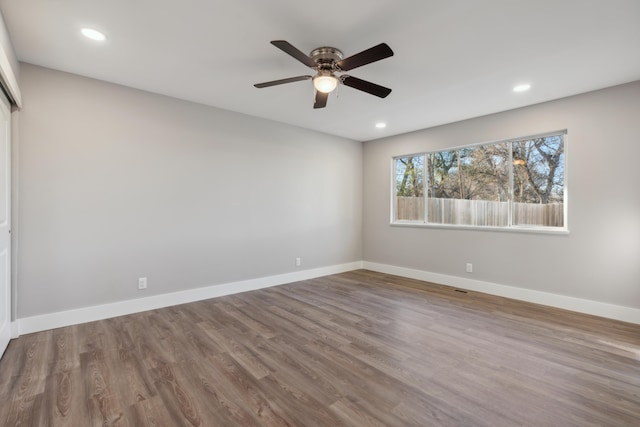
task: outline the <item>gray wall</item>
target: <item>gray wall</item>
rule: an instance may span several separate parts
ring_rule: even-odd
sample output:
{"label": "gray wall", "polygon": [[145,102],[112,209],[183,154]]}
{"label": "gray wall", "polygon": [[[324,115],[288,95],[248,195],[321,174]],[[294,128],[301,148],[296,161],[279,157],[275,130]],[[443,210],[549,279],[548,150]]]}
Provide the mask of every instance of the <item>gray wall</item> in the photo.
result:
{"label": "gray wall", "polygon": [[[391,265],[587,299],[640,309],[640,164],[640,81],[625,85],[538,105],[370,142],[364,143],[364,197],[363,248],[365,261]],[[472,231],[393,227],[389,225],[390,211],[390,164],[393,156],[524,136],[562,129],[568,129],[568,158],[569,235],[526,234],[513,232]],[[473,262],[474,274],[464,273],[465,262]]]}
{"label": "gray wall", "polygon": [[[18,165],[14,165],[18,182],[18,311],[19,318],[294,271],[294,257],[302,257],[302,270],[362,260],[362,143],[323,134],[38,67],[22,63],[20,83],[25,107],[19,114]],[[137,291],[137,278],[142,275],[149,278],[149,290]]]}
{"label": "gray wall", "polygon": [[[302,256],[304,269],[362,260],[640,308],[640,168],[633,162],[640,157],[640,82],[381,140],[360,143],[22,63],[20,81],[25,108],[18,114],[14,163],[16,214],[18,318],[295,271],[294,257]],[[392,156],[494,140],[568,129],[568,157],[569,235],[553,235],[395,227],[389,226],[390,166]],[[135,287],[139,276],[149,277],[149,290],[140,292]],[[475,264],[472,276],[463,272],[466,261]]]}

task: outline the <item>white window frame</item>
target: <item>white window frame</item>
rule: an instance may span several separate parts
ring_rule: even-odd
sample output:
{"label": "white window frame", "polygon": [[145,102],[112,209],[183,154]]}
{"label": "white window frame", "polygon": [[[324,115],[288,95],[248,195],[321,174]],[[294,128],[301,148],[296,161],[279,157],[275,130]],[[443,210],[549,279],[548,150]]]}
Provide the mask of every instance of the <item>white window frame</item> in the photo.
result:
{"label": "white window frame", "polygon": [[[561,130],[502,140],[478,143],[409,154],[398,155],[391,157],[390,202],[390,225],[400,227],[412,227],[441,229],[499,231],[550,234],[569,234],[568,219],[569,189],[569,155],[568,130]],[[563,139],[564,164],[563,227],[558,227],[531,225],[513,225],[513,166],[511,158],[513,151],[509,150],[509,185],[508,226],[487,226],[428,223],[428,187],[427,154],[443,151],[450,151],[468,148],[505,143],[512,144],[513,142],[524,141],[558,135],[562,135]],[[422,156],[425,170],[423,172],[424,216],[422,220],[396,220],[396,160],[401,158]]]}

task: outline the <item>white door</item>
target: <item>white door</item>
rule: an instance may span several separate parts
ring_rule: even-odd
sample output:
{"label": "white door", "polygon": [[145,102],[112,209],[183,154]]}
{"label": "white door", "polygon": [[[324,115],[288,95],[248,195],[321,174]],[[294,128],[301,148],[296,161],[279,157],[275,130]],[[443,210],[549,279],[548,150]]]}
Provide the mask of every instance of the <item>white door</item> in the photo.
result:
{"label": "white door", "polygon": [[11,143],[10,123],[11,118],[10,107],[5,95],[0,92],[0,357],[4,352],[11,337],[11,262],[10,257],[11,241],[10,237],[11,189]]}

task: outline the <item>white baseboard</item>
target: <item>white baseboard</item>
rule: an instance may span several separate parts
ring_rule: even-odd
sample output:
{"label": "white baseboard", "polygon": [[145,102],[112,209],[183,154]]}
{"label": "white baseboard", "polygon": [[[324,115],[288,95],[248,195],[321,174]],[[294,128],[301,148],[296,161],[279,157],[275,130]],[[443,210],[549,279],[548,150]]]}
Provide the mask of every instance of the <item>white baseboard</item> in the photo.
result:
{"label": "white baseboard", "polygon": [[355,270],[362,268],[362,261],[318,268],[247,280],[193,289],[141,298],[47,314],[18,319],[14,322],[18,328],[11,330],[15,337],[20,335],[99,320],[197,301],[259,289]]}
{"label": "white baseboard", "polygon": [[18,321],[12,321],[10,325],[11,331],[11,338],[14,339],[19,337],[19,325]]}
{"label": "white baseboard", "polygon": [[540,304],[582,313],[633,323],[640,324],[640,309],[622,306],[545,292],[475,280],[425,271],[389,265],[363,261],[363,268],[373,271],[405,277],[467,290],[475,291],[508,298]]}
{"label": "white baseboard", "polygon": [[266,288],[280,285],[364,268],[373,271],[405,277],[513,299],[545,305],[637,324],[640,324],[640,309],[633,308],[527,289],[509,286],[401,267],[364,261],[350,263],[300,271],[176,292],[129,300],[18,319],[12,323],[12,338],[16,338],[20,335],[99,320],[228,295]]}

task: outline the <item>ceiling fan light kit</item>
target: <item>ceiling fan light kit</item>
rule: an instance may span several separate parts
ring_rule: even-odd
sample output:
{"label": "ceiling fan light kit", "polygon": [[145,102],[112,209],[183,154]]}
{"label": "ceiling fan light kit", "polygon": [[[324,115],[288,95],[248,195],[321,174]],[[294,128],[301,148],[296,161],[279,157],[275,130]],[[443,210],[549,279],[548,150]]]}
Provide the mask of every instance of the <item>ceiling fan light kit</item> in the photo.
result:
{"label": "ceiling fan light kit", "polygon": [[313,84],[316,90],[323,93],[329,93],[336,89],[338,83],[338,79],[333,75],[331,73],[320,71],[317,75],[313,77]]}
{"label": "ceiling fan light kit", "polygon": [[391,93],[391,89],[344,74],[337,76],[336,73],[342,73],[361,66],[393,56],[393,52],[385,42],[359,53],[343,59],[343,53],[338,49],[331,47],[321,47],[313,50],[308,56],[286,41],[282,40],[273,40],[272,44],[317,72],[315,76],[308,75],[288,78],[256,84],[255,88],[262,88],[311,79],[316,92],[314,108],[325,108],[328,96],[340,83],[384,99]]}

